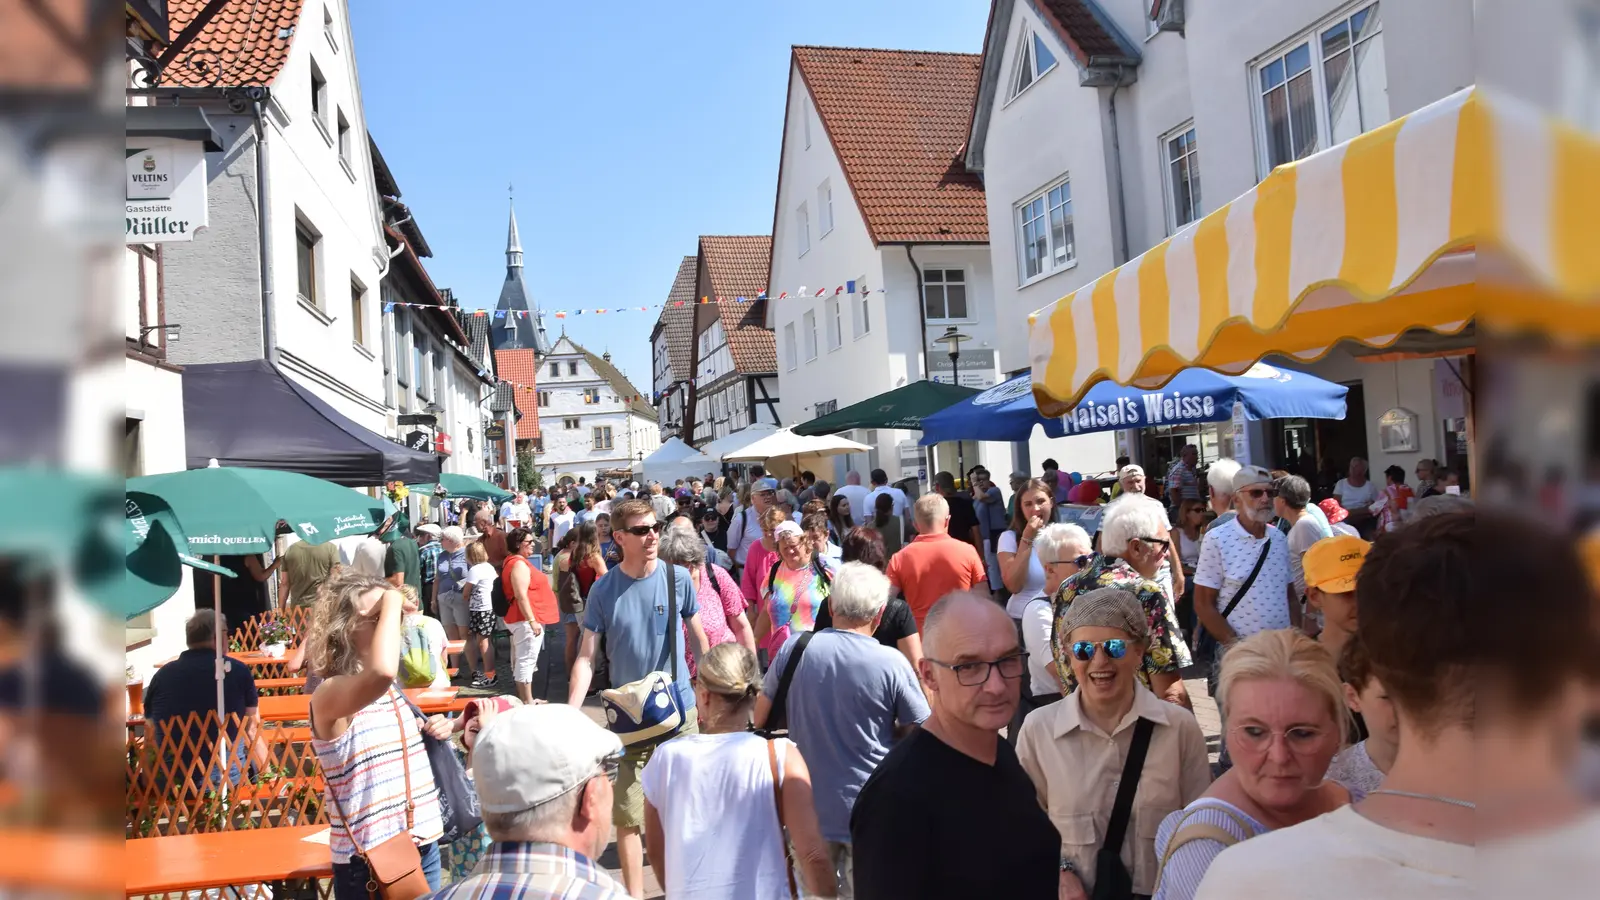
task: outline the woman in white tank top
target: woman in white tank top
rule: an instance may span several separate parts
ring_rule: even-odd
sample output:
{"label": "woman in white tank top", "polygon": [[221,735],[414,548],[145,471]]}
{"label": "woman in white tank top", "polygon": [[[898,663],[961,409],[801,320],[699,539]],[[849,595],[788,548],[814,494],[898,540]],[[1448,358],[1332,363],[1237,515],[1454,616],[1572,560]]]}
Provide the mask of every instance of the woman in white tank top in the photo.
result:
{"label": "woman in white tank top", "polygon": [[[668,897],[680,900],[787,900],[803,887],[807,893],[823,892],[823,885],[837,885],[835,870],[813,808],[809,772],[797,746],[786,739],[768,740],[746,729],[762,680],[753,652],[732,641],[712,648],[700,661],[695,689],[700,731],[675,738],[655,749],[640,778],[645,798],[645,837],[648,855]],[[792,870],[787,862],[784,825],[797,853]]]}

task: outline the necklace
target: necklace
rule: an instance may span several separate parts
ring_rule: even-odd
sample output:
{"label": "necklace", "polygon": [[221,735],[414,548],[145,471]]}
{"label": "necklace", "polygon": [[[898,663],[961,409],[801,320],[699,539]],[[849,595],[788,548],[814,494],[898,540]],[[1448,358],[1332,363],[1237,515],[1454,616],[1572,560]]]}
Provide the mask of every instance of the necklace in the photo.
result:
{"label": "necklace", "polygon": [[1476,806],[1475,802],[1442,796],[1398,790],[1381,788],[1369,792],[1368,796],[1382,794],[1415,799],[1433,801],[1475,810]]}

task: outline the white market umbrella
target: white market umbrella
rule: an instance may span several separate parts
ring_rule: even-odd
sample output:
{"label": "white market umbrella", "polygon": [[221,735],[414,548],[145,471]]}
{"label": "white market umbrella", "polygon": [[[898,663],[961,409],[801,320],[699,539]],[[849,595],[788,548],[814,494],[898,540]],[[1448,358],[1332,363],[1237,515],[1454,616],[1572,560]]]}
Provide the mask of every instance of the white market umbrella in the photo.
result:
{"label": "white market umbrella", "polygon": [[867,445],[835,435],[805,436],[798,435],[788,428],[784,428],[723,456],[725,462],[748,462],[786,460],[792,468],[797,468],[799,458],[803,456],[822,457],[852,453],[869,452],[872,448]]}
{"label": "white market umbrella", "polygon": [[663,443],[653,452],[634,465],[634,471],[644,474],[651,466],[662,466],[668,463],[676,462],[688,456],[695,455],[697,451],[675,435]]}
{"label": "white market umbrella", "polygon": [[728,460],[730,454],[734,453],[762,439],[778,433],[780,429],[775,425],[764,423],[757,423],[712,441],[699,449],[701,453],[715,460]]}

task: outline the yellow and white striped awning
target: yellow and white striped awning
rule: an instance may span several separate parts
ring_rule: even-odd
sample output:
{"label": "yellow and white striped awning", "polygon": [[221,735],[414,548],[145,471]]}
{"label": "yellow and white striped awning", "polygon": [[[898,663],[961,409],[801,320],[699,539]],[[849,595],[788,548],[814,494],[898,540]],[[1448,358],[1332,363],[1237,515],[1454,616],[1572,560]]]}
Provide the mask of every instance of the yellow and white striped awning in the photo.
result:
{"label": "yellow and white striped awning", "polygon": [[1127,264],[1029,316],[1033,390],[1044,415],[1063,413],[1099,380],[1157,388],[1186,367],[1199,366],[1236,374],[1270,353],[1315,360],[1343,339],[1383,348],[1414,327],[1452,334],[1474,321],[1488,328],[1535,329],[1563,337],[1600,338],[1600,248],[1600,142],[1502,96],[1472,87],[1340,145],[1277,169],[1250,191]]}

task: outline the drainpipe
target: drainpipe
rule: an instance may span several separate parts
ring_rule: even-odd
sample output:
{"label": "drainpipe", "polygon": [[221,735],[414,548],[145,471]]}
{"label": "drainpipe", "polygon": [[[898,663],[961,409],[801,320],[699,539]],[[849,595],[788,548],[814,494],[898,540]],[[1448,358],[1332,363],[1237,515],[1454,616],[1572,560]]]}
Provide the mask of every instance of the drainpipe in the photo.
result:
{"label": "drainpipe", "polygon": [[1119,229],[1121,241],[1121,254],[1117,261],[1118,266],[1127,262],[1131,257],[1125,186],[1123,174],[1123,164],[1120,151],[1120,133],[1116,103],[1117,92],[1122,88],[1126,73],[1125,68],[1119,66],[1115,69],[1116,81],[1110,93],[1108,104],[1113,146],[1115,192],[1119,218]]}
{"label": "drainpipe", "polygon": [[268,195],[267,138],[267,124],[264,117],[262,100],[258,99],[253,104],[256,129],[256,177],[261,290],[261,317],[263,332],[263,348],[264,358],[275,365],[277,359],[274,313],[274,286],[273,273],[269,258],[270,212]]}
{"label": "drainpipe", "polygon": [[919,316],[919,345],[921,353],[922,371],[923,380],[930,379],[927,342],[927,327],[925,297],[924,274],[914,257],[911,244],[907,242],[904,246],[909,261],[916,275],[917,285],[916,303]]}

